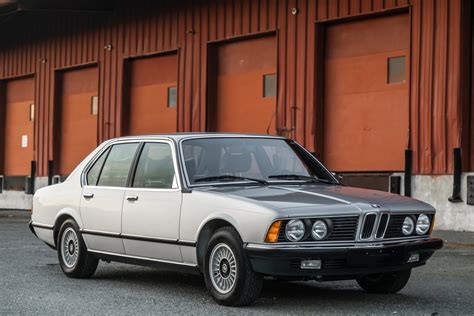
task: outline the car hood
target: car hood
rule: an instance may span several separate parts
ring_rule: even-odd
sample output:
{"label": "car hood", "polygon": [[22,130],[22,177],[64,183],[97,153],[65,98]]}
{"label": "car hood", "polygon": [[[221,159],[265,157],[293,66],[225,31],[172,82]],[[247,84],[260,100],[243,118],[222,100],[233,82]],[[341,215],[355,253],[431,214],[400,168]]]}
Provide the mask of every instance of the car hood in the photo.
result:
{"label": "car hood", "polygon": [[[434,210],[429,204],[407,197],[380,191],[357,188],[338,185],[318,184],[313,184],[309,185],[281,185],[259,186],[224,186],[202,187],[197,190],[201,190],[234,196],[247,199],[274,209],[294,213],[299,210],[299,214],[320,210],[337,210],[341,212],[346,212],[351,209],[354,210],[372,209],[389,210],[394,212],[401,211],[421,211],[430,212]],[[305,209],[307,212],[300,212]]]}

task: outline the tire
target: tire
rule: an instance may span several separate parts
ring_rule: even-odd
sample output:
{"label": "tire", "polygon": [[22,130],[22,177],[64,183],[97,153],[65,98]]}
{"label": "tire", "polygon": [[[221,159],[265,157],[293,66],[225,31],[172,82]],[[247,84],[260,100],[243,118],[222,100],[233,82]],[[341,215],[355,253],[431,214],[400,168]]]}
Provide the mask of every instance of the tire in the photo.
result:
{"label": "tire", "polygon": [[[211,238],[207,246],[204,264],[204,275],[206,287],[215,301],[220,305],[233,306],[244,306],[253,303],[259,296],[263,282],[263,277],[255,272],[254,272],[242,246],[243,242],[236,230],[230,227],[225,227],[216,231]],[[214,260],[214,276],[211,275],[211,260]],[[220,261],[218,256],[222,254]],[[220,279],[222,284],[218,285]]]}
{"label": "tire", "polygon": [[80,234],[78,226],[74,220],[68,218],[61,226],[58,235],[56,245],[60,267],[66,276],[73,278],[90,278],[96,271],[98,264],[98,259],[89,254],[81,234]]}
{"label": "tire", "polygon": [[358,284],[368,293],[387,294],[395,293],[403,289],[408,282],[411,274],[411,268],[406,270],[379,274],[368,275],[361,278],[357,279]]}

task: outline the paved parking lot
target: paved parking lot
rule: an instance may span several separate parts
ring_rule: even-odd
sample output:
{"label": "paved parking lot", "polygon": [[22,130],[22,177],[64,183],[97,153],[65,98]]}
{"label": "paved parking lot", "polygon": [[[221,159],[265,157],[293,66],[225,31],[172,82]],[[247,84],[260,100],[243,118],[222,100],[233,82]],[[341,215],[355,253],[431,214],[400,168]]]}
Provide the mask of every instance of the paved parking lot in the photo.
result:
{"label": "paved parking lot", "polygon": [[207,293],[203,280],[196,276],[113,263],[101,263],[93,279],[85,280],[68,279],[62,273],[57,263],[56,253],[34,237],[28,230],[26,215],[9,217],[0,213],[0,314],[155,314],[232,314],[236,313],[255,314],[315,314],[411,314],[435,315],[452,314],[474,314],[474,247],[456,245],[452,248],[446,248],[436,253],[428,265],[415,270],[407,287],[396,295],[369,295],[360,290],[354,281],[321,283],[315,282],[296,282],[288,283],[269,280],[265,282],[261,297],[253,306],[242,308],[230,308],[216,305]]}

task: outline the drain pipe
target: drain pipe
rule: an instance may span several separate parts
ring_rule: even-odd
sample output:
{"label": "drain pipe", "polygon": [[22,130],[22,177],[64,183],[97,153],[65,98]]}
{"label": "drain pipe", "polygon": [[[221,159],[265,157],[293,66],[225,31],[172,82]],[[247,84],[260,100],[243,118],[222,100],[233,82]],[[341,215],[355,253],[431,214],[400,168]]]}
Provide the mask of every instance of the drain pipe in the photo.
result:
{"label": "drain pipe", "polygon": [[53,160],[48,160],[47,168],[48,180],[48,185],[52,185],[53,171]]}
{"label": "drain pipe", "polygon": [[457,203],[462,202],[461,195],[460,190],[461,192],[461,183],[462,163],[461,148],[454,148],[453,152],[454,158],[454,164],[453,185],[453,191],[452,196],[448,198],[448,202],[449,201],[453,203]]}
{"label": "drain pipe", "polygon": [[411,197],[412,193],[411,186],[412,166],[413,161],[412,156],[412,150],[410,149],[406,149],[405,152],[405,161],[404,182],[404,195],[408,197]]}
{"label": "drain pipe", "polygon": [[27,194],[34,194],[35,186],[36,168],[36,161],[32,160],[34,161],[31,161],[30,177],[30,181],[28,183]]}

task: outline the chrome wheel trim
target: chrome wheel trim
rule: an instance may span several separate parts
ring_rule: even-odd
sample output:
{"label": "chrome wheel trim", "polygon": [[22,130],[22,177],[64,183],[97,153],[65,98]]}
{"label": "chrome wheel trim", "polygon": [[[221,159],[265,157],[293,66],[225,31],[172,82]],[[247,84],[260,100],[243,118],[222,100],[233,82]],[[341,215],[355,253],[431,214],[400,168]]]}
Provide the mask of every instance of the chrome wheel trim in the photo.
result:
{"label": "chrome wheel trim", "polygon": [[237,279],[238,272],[237,269],[237,264],[235,256],[233,252],[229,246],[223,243],[218,243],[213,249],[209,258],[209,272],[210,278],[214,288],[221,294],[226,294],[232,291],[235,286]]}
{"label": "chrome wheel trim", "polygon": [[78,261],[79,253],[79,242],[78,237],[75,231],[72,227],[68,227],[63,233],[61,239],[61,254],[63,262],[68,268],[73,268]]}

